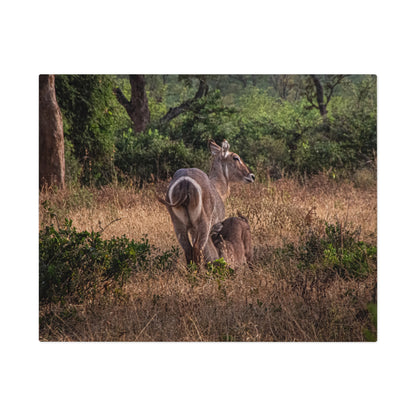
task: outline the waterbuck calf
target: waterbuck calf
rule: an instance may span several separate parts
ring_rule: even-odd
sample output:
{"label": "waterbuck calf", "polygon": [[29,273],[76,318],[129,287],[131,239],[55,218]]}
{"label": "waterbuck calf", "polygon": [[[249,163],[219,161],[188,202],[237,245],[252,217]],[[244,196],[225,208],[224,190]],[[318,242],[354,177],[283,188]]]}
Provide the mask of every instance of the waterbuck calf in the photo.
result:
{"label": "waterbuck calf", "polygon": [[239,217],[232,217],[228,218],[222,222],[216,224],[212,227],[211,234],[211,238],[218,252],[218,258],[223,257],[227,264],[233,268],[236,268],[247,263],[251,266],[253,258],[253,251],[250,227],[247,218],[238,213]]}
{"label": "waterbuck calf", "polygon": [[[206,262],[218,259],[217,251],[210,237],[210,232],[212,225],[222,221],[225,216],[225,210],[224,203],[229,193],[229,183],[234,182],[252,183],[255,177],[237,154],[230,152],[228,142],[224,140],[221,147],[211,140],[209,145],[213,158],[209,175],[198,169],[194,168],[179,169],[174,175],[167,190],[166,199],[158,198],[159,201],[165,204],[170,214],[177,238],[185,253],[186,260],[188,264],[192,261],[197,264],[201,263],[203,257]],[[190,243],[189,234],[192,241]]]}

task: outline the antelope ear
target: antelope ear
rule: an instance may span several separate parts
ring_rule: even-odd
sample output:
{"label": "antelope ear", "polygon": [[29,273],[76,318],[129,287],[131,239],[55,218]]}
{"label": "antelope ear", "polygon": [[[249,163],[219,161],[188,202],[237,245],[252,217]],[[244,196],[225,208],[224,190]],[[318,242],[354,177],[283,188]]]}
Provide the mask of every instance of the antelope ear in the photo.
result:
{"label": "antelope ear", "polygon": [[243,215],[242,215],[240,211],[237,211],[237,213],[238,217],[245,221],[247,224],[248,222],[248,218]]}
{"label": "antelope ear", "polygon": [[214,141],[211,140],[209,143],[210,150],[213,155],[218,155],[221,151],[221,147],[217,145]]}
{"label": "antelope ear", "polygon": [[216,234],[218,233],[222,230],[223,226],[222,222],[218,223],[212,226],[211,231],[211,236],[212,234]]}
{"label": "antelope ear", "polygon": [[222,144],[222,154],[225,158],[226,157],[229,151],[230,147],[229,143],[225,140],[224,140]]}

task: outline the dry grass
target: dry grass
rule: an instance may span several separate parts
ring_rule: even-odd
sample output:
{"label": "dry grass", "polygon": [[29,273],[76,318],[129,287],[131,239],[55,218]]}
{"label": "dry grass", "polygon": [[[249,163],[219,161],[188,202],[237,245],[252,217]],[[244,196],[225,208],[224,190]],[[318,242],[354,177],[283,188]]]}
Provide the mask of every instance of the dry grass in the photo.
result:
{"label": "dry grass", "polygon": [[[360,189],[348,182],[338,183],[323,176],[316,176],[302,185],[291,178],[265,184],[258,183],[247,186],[234,186],[227,204],[227,216],[233,216],[238,210],[249,218],[255,250],[255,265],[252,270],[243,269],[223,278],[202,271],[198,273],[186,268],[183,254],[174,270],[169,272],[137,272],[129,281],[120,296],[102,296],[92,302],[79,305],[49,305],[40,307],[40,339],[58,341],[364,341],[363,330],[372,326],[366,305],[374,299],[376,280],[376,269],[364,280],[346,279],[335,274],[328,276],[299,270],[294,260],[280,261],[274,254],[276,249],[288,243],[298,243],[308,230],[320,230],[326,221],[332,223],[337,221],[352,229],[361,228],[360,240],[376,245],[377,220],[376,211],[377,198],[374,184]],[[164,251],[178,245],[166,208],[155,200],[154,194],[162,195],[168,184],[156,184],[137,190],[132,188],[110,187],[89,190],[72,189],[57,192],[43,191],[40,196],[40,224],[49,220],[42,202],[47,200],[62,222],[64,217],[71,218],[75,227],[80,230],[103,230],[103,238],[125,235],[136,240],[146,233],[150,242]]]}

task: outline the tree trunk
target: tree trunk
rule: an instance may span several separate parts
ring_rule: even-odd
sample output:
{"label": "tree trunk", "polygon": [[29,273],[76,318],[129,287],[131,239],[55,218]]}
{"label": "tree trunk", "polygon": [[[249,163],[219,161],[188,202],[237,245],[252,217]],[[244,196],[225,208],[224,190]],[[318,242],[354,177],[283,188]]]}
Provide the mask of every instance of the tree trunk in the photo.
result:
{"label": "tree trunk", "polygon": [[65,168],[64,145],[63,123],[60,109],[56,99],[55,88],[55,75],[40,75],[39,78],[39,186],[46,185],[56,185],[60,187],[65,187]]}
{"label": "tree trunk", "polygon": [[316,93],[318,106],[321,116],[325,119],[327,114],[327,110],[326,105],[324,101],[324,90],[322,85],[319,79],[316,75],[311,75],[311,77],[314,83],[316,89]]}
{"label": "tree trunk", "polygon": [[130,75],[131,93],[131,99],[129,102],[127,99],[118,87],[115,91],[116,95],[119,102],[126,110],[133,123],[133,128],[136,133],[141,133],[145,130],[150,121],[150,111],[149,111],[147,95],[145,89],[145,82],[144,75]]}

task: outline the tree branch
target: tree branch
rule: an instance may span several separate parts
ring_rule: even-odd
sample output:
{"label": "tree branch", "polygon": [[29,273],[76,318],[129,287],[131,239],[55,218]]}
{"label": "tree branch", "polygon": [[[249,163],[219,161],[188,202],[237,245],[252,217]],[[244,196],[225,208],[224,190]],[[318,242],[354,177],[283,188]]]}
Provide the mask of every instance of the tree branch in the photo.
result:
{"label": "tree branch", "polygon": [[119,89],[118,87],[113,90],[115,94],[117,99],[121,105],[125,108],[128,114],[130,115],[131,109],[131,102],[129,101],[128,100],[123,93],[120,88]]}
{"label": "tree branch", "polygon": [[345,75],[337,75],[335,78],[333,83],[327,83],[327,86],[329,90],[329,92],[326,96],[326,105],[328,104],[332,96],[334,90],[336,86],[340,84],[342,80],[347,76]]}
{"label": "tree branch", "polygon": [[319,109],[319,108],[313,101],[313,93],[311,96],[311,92],[310,92],[307,87],[305,90],[306,97],[309,103],[310,103],[312,107],[310,108],[314,108]]}
{"label": "tree branch", "polygon": [[207,95],[209,87],[205,80],[201,79],[199,81],[199,87],[194,97],[184,102],[178,106],[173,108],[170,108],[168,112],[161,118],[160,123],[167,123],[184,112],[189,110],[193,104],[199,99]]}

